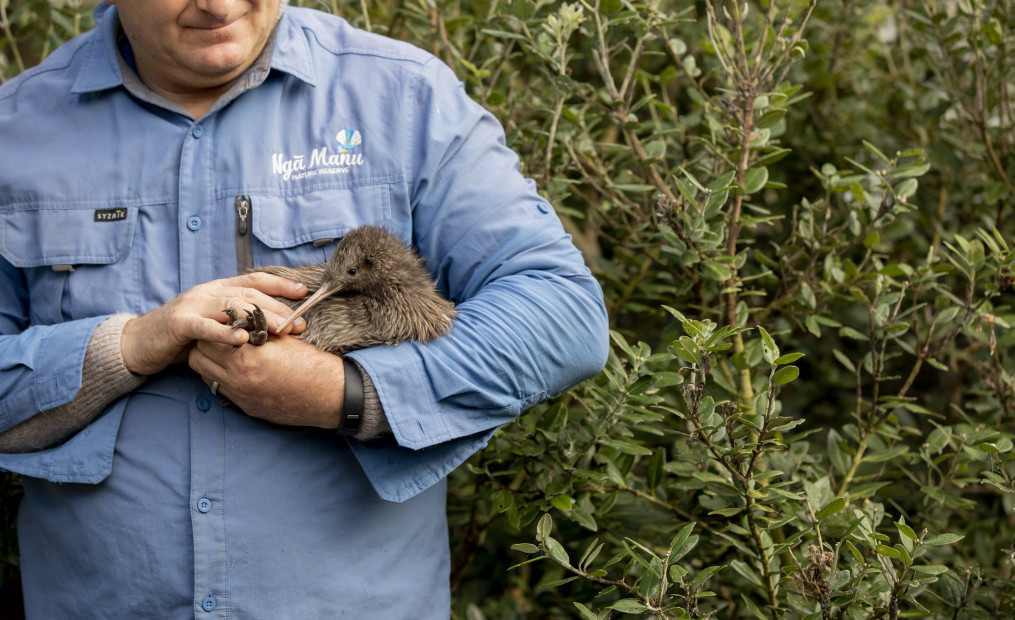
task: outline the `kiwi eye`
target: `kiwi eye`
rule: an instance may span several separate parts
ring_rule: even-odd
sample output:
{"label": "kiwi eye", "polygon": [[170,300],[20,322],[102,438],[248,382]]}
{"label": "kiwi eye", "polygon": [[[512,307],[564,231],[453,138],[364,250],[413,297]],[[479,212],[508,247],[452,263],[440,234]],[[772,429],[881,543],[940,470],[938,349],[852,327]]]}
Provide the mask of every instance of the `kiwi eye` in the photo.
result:
{"label": "kiwi eye", "polygon": [[355,276],[357,272],[358,271],[354,268],[350,268],[347,273],[351,276]]}

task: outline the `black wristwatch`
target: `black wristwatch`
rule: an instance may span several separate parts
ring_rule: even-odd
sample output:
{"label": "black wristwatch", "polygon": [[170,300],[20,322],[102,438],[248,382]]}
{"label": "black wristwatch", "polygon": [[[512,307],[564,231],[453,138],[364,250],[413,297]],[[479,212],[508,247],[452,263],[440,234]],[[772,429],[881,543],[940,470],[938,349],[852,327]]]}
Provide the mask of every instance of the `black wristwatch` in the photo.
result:
{"label": "black wristwatch", "polygon": [[337,430],[338,434],[344,436],[353,436],[359,431],[364,408],[364,390],[362,376],[356,364],[351,360],[343,358],[345,378],[345,385],[342,416],[340,424]]}

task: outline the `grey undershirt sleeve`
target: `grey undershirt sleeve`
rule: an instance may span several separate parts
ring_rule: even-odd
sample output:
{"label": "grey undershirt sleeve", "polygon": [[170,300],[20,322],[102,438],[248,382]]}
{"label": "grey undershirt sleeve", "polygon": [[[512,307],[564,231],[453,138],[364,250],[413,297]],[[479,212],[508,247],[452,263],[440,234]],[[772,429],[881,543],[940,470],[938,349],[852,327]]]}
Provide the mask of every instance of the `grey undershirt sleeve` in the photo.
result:
{"label": "grey undershirt sleeve", "polygon": [[[68,439],[99,416],[109,404],[143,384],[146,377],[129,372],[125,366],[120,349],[120,338],[124,325],[135,315],[117,314],[105,320],[96,327],[87,347],[83,364],[81,389],[71,402],[38,414],[0,434],[0,453],[20,453],[38,451],[57,445]],[[375,389],[367,374],[360,368],[364,385],[364,409],[360,432],[354,438],[361,440],[373,439],[391,432]]]}
{"label": "grey undershirt sleeve", "polygon": [[124,325],[135,315],[117,314],[105,320],[96,327],[88,344],[84,358],[81,389],[72,401],[64,405],[37,414],[0,435],[0,452],[9,453],[33,452],[54,446],[66,440],[98,417],[110,403],[141,385],[146,378],[132,373],[126,369],[120,351],[120,335]]}

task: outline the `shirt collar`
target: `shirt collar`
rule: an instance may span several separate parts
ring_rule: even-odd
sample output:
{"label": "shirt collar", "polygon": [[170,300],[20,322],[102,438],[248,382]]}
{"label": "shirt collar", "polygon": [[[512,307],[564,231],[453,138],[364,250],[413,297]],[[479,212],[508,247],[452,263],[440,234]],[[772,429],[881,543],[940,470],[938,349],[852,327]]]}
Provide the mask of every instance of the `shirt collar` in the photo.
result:
{"label": "shirt collar", "polygon": [[[96,8],[94,13],[98,34],[83,51],[82,64],[71,90],[75,94],[94,92],[124,85],[124,71],[132,71],[123,60],[117,45],[119,22],[115,6],[102,2]],[[266,50],[270,50],[270,68],[290,74],[312,86],[316,85],[316,78],[311,58],[309,43],[301,28],[290,19],[289,10],[284,10],[280,21],[266,45]],[[264,69],[264,53],[237,83],[244,91],[261,83],[268,73]]]}

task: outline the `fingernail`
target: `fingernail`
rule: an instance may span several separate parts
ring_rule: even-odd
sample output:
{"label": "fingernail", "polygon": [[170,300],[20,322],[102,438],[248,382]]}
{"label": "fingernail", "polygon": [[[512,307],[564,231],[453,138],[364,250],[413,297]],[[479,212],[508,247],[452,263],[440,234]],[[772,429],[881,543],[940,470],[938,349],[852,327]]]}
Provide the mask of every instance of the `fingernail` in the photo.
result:
{"label": "fingernail", "polygon": [[301,328],[305,326],[305,321],[302,317],[298,317],[298,318],[294,320],[293,325],[297,328]]}
{"label": "fingernail", "polygon": [[293,290],[296,291],[300,290],[304,285],[300,282],[293,282]]}
{"label": "fingernail", "polygon": [[238,329],[234,331],[232,339],[235,343],[239,343],[242,341],[243,337],[242,332]]}
{"label": "fingernail", "polygon": [[281,328],[283,324],[284,324],[286,319],[283,317],[276,317],[275,321],[276,325],[276,329],[277,329]]}

